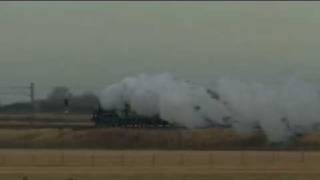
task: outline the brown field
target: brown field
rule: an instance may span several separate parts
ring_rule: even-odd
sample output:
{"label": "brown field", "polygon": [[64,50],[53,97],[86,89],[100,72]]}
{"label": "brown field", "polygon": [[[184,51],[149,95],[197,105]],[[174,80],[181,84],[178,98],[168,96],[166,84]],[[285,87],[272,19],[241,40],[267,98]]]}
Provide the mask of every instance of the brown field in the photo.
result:
{"label": "brown field", "polygon": [[131,168],[151,168],[149,167],[166,168],[170,167],[177,168],[206,168],[222,170],[278,170],[291,171],[302,170],[315,171],[320,170],[320,152],[314,151],[226,151],[182,151],[128,150],[47,150],[6,149],[8,150],[0,150],[0,167],[83,167],[105,167],[109,169],[122,167]]}
{"label": "brown field", "polygon": [[0,114],[0,128],[26,128],[24,129],[33,128],[61,128],[65,127],[76,128],[90,128],[94,126],[94,123],[90,120],[92,115],[88,114],[76,114],[50,113],[46,113],[24,114],[2,114],[4,113]]}
{"label": "brown field", "polygon": [[[171,129],[135,129],[113,128],[102,129],[88,128],[79,128],[80,126],[89,127],[88,115],[72,115],[68,117],[61,115],[39,114],[35,117],[26,117],[22,115],[6,115],[0,116],[0,152],[0,180],[112,180],[136,180],[140,179],[169,180],[289,180],[320,180],[320,152],[314,151],[320,148],[320,133],[307,134],[284,148],[291,151],[286,151],[280,146],[281,151],[275,151],[280,147],[272,147],[261,133],[240,135],[229,129],[203,129],[193,130]],[[55,126],[61,122],[61,128],[44,128],[40,126]],[[234,151],[221,151],[229,149]],[[36,123],[37,128],[33,127]]]}
{"label": "brown field", "polygon": [[83,173],[79,174],[72,173],[60,174],[45,173],[39,174],[10,174],[0,175],[0,179],[11,180],[151,180],[149,179],[158,180],[319,180],[319,173],[276,173],[278,172],[270,173],[260,173],[234,172],[230,173],[221,172],[223,173],[201,174],[168,174],[164,173],[134,174],[98,174]]}
{"label": "brown field", "polygon": [[239,180],[246,179],[258,180],[275,179],[302,179],[315,180],[320,178],[320,152],[278,151],[125,151],[59,150],[24,150],[10,149],[10,150],[0,150],[0,179],[23,179],[24,176],[31,180],[49,179],[64,180],[71,178],[75,180],[130,179],[182,179],[186,180],[201,179],[205,180],[210,179],[230,180],[235,179]]}
{"label": "brown field", "polygon": [[34,129],[30,128],[26,129],[22,128],[12,128],[0,129],[0,148],[33,148],[44,149],[42,148],[69,149],[143,149],[180,150],[241,150],[239,149],[250,150],[285,149],[290,150],[320,150],[320,133],[308,134],[285,146],[274,146],[270,145],[262,134],[255,134],[241,135],[236,133],[230,129],[200,129],[196,130],[166,129],[136,129],[114,128],[104,128],[98,129],[94,128],[78,129],[65,128],[38,128]]}
{"label": "brown field", "polygon": [[[34,114],[0,114],[0,148],[60,148],[103,149],[151,149],[174,150],[226,150],[224,149],[234,150],[239,149],[254,150],[275,148],[275,146],[270,145],[263,133],[259,132],[251,134],[240,134],[235,132],[231,129],[216,129],[218,128],[189,130],[183,129],[168,129],[110,128],[93,128],[93,122],[90,121],[90,114],[54,114],[46,113],[41,114],[38,113]],[[295,139],[284,147],[288,150],[298,150],[302,149],[307,150],[320,150],[320,133],[311,133]],[[277,148],[285,148],[277,146]]]}
{"label": "brown field", "polygon": [[91,114],[77,114],[69,113],[71,114],[57,113],[39,113],[19,114],[13,113],[15,114],[9,113],[1,113],[0,116],[0,121],[19,121],[19,122],[23,121],[27,121],[31,120],[47,122],[54,121],[64,121],[78,122],[89,121],[91,117]]}

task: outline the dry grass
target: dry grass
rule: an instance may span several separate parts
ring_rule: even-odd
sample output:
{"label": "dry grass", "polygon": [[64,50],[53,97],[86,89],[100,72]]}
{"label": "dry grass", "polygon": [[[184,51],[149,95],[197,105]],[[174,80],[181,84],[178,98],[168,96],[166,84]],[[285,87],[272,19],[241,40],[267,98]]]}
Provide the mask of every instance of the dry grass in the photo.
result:
{"label": "dry grass", "polygon": [[[264,135],[260,132],[253,134],[239,134],[229,129],[201,129],[193,130],[171,129],[133,129],[115,128],[99,129],[91,128],[83,129],[86,127],[92,127],[94,123],[90,122],[90,115],[84,114],[20,114],[0,114],[0,148],[82,148],[105,149],[154,149],[175,150],[179,149],[194,150],[240,149],[261,149],[274,148],[274,146],[270,146]],[[297,139],[286,147],[288,149],[298,149],[303,148],[306,150],[320,150],[320,133],[311,133]],[[69,127],[76,127],[80,129],[73,130]],[[45,127],[53,127],[60,127],[58,128],[46,128]],[[31,127],[38,127],[33,129]]]}
{"label": "dry grass", "polygon": [[0,121],[18,121],[33,120],[37,121],[39,120],[47,122],[50,121],[61,121],[65,120],[72,121],[86,121],[90,120],[91,116],[91,114],[75,114],[69,113],[71,114],[57,113],[41,113],[19,114],[1,113],[0,116]]}
{"label": "dry grass", "polygon": [[69,178],[76,180],[129,179],[138,179],[171,180],[175,179],[188,180],[210,180],[208,179],[239,180],[265,180],[269,179],[282,180],[317,180],[320,175],[320,152],[290,152],[268,151],[264,152],[260,151],[103,151],[81,150],[18,150],[0,150],[0,179],[13,180],[18,180],[25,176],[30,180],[50,179],[53,180],[65,180]]}
{"label": "dry grass", "polygon": [[35,174],[16,174],[0,175],[0,179],[11,180],[23,180],[23,178],[28,178],[25,180],[151,180],[149,179],[158,180],[319,180],[319,174],[287,174],[285,173],[281,174],[277,173],[273,174],[267,174],[261,173],[257,174],[247,173],[241,173],[223,174],[219,174],[203,175],[172,175],[164,174],[142,175],[111,175],[101,174],[97,175],[77,174],[76,175],[72,174],[41,174],[43,175]]}
{"label": "dry grass", "polygon": [[106,129],[84,129],[80,130],[64,129],[1,129],[0,134],[0,147],[5,148],[82,148],[115,149],[195,149],[199,150],[220,149],[226,148],[230,149],[234,148],[253,147],[262,147],[266,146],[266,141],[263,135],[259,134],[251,135],[239,135],[229,129],[213,129],[191,130],[182,130],[172,129],[168,130],[160,129],[131,129],[110,128]]}
{"label": "dry grass", "polygon": [[[128,129],[111,128],[107,129],[84,129],[80,130],[64,129],[0,129],[0,148],[26,148],[24,149],[0,149],[0,179],[11,180],[21,180],[24,176],[29,180],[104,180],[108,179],[123,180],[151,179],[158,180],[245,180],[318,180],[320,176],[320,152],[304,150],[309,149],[320,149],[320,133],[308,134],[298,139],[287,148],[302,149],[298,151],[249,151],[248,149],[262,149],[270,147],[263,134],[240,135],[229,129],[170,130],[148,129]],[[207,151],[213,149],[247,149],[240,151]],[[60,150],[45,150],[41,148],[55,148]],[[137,149],[135,150],[112,150],[110,149]],[[62,150],[70,147],[75,150]],[[49,120],[55,121],[56,117]],[[202,151],[190,151],[194,149]],[[180,149],[184,151],[175,151]],[[77,121],[76,117],[73,122]]]}
{"label": "dry grass", "polygon": [[[243,149],[247,150],[251,149],[253,150],[275,148],[269,144],[263,134],[259,134],[241,135],[236,133],[230,129],[201,129],[197,130],[167,129],[130,129],[118,128],[96,129],[81,129],[77,130],[67,129],[1,129],[0,134],[0,148],[60,148],[103,149],[152,149],[175,150],[224,150],[228,149],[232,150]],[[316,150],[320,149],[320,133],[309,134],[296,140],[296,142],[288,145],[286,149],[295,149]]]}
{"label": "dry grass", "polygon": [[[90,114],[37,113],[35,114],[0,114],[0,148],[85,148],[108,149],[173,149],[206,150],[229,149],[264,149],[272,147],[267,141],[265,136],[260,132],[253,134],[239,134],[229,129],[200,129],[196,130],[166,129],[122,129],[118,128],[98,129],[91,128],[83,129],[86,127],[93,127],[93,123],[90,120]],[[312,133],[304,136],[291,143],[287,148],[292,149],[297,149],[301,148],[315,150],[320,150],[320,133]],[[76,127],[80,129],[73,130],[69,127]],[[45,128],[47,126],[56,128]]]}
{"label": "dry grass", "polygon": [[0,150],[0,167],[26,166],[30,167],[37,166],[56,166],[99,167],[117,168],[122,167],[131,168],[148,168],[152,167],[165,168],[192,168],[196,168],[228,170],[285,170],[289,171],[296,170],[320,170],[320,152],[289,151],[166,151],[126,150],[122,151],[110,150],[106,151],[100,150],[28,150],[10,149],[10,150]]}

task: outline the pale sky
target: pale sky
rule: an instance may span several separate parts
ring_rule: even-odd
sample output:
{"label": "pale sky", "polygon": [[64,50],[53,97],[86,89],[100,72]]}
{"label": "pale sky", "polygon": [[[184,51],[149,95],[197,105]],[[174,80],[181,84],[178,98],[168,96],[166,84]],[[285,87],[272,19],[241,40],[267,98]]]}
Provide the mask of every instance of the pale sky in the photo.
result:
{"label": "pale sky", "polygon": [[[37,96],[42,96],[54,86],[65,85],[76,91],[92,90],[99,91],[110,83],[118,81],[127,76],[132,76],[142,73],[152,73],[169,72],[181,78],[204,84],[208,83],[220,77],[227,77],[244,79],[269,80],[289,77],[294,75],[316,83],[320,83],[320,2],[91,2],[0,2],[0,85],[4,86],[17,85],[26,85],[32,81],[36,83]],[[0,94],[0,100],[7,98]]]}

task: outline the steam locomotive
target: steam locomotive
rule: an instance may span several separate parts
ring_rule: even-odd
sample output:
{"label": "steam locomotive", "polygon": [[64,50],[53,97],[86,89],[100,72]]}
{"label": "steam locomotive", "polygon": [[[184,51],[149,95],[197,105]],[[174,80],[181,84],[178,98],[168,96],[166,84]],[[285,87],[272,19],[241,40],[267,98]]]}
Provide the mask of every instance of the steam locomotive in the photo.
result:
{"label": "steam locomotive", "polygon": [[[182,125],[177,123],[170,123],[167,121],[162,119],[157,115],[152,117],[148,117],[139,115],[132,111],[131,111],[130,107],[127,103],[123,111],[117,111],[113,109],[106,110],[104,109],[99,105],[97,110],[94,111],[92,115],[92,120],[95,124],[96,127],[132,127],[143,128],[147,127],[160,128],[186,128]],[[206,128],[212,127],[219,128],[230,128],[231,126],[230,122],[230,117],[224,117],[223,120],[223,124],[214,123],[211,121],[206,119],[204,119],[208,121],[207,124]],[[194,107],[196,111],[200,109],[199,105]]]}
{"label": "steam locomotive", "polygon": [[[139,115],[132,111],[129,104],[125,104],[125,107],[123,111],[118,111],[114,109],[103,109],[99,103],[97,109],[93,112],[91,120],[94,122],[96,127],[167,127],[182,128],[183,126],[176,123],[170,123],[167,121],[162,119],[157,115],[152,117],[148,117]],[[218,100],[220,100],[220,99],[219,95],[215,92],[209,89],[207,89],[207,93],[209,94],[211,98]],[[227,126],[226,125],[214,124],[212,124],[212,126],[217,127],[221,127],[225,128]],[[199,112],[200,108],[200,107],[195,105],[194,110]],[[208,123],[213,123],[209,121],[208,121]],[[228,128],[230,126],[228,125],[227,125]]]}
{"label": "steam locomotive", "polygon": [[131,111],[130,107],[127,103],[123,111],[117,111],[113,109],[109,110],[102,109],[100,105],[99,105],[97,110],[94,111],[92,115],[92,120],[95,124],[96,127],[135,127],[139,128],[146,127],[163,128],[164,127],[171,127],[175,126],[167,121],[163,120],[158,116],[150,117],[148,117],[139,115]]}

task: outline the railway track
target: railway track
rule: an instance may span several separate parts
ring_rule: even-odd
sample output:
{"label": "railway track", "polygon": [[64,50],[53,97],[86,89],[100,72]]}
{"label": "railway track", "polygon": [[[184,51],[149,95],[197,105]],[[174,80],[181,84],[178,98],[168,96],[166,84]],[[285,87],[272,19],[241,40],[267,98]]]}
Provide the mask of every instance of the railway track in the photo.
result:
{"label": "railway track", "polygon": [[[132,125],[125,125],[125,124],[113,126],[109,124],[103,124],[96,126],[94,121],[91,120],[92,116],[91,114],[0,114],[0,129],[44,129],[48,128],[53,129],[51,128],[58,129],[81,129],[100,128],[111,127],[134,128],[139,128],[158,129],[162,127],[155,127],[151,125],[138,125],[140,124]],[[176,127],[165,127],[168,129],[175,129],[179,128],[178,126]]]}
{"label": "railway track", "polygon": [[0,129],[35,129],[40,128],[62,128],[81,129],[92,128],[94,127],[94,123],[90,120],[90,114],[59,114],[41,113],[38,113],[34,114],[0,114]]}
{"label": "railway track", "polygon": [[9,122],[2,122],[4,121],[0,122],[0,129],[32,129],[51,128],[56,128],[60,129],[62,128],[81,129],[93,128],[95,127],[94,123],[87,121],[89,122],[65,122],[61,121],[51,122],[43,122],[35,121],[23,122],[19,121]]}

